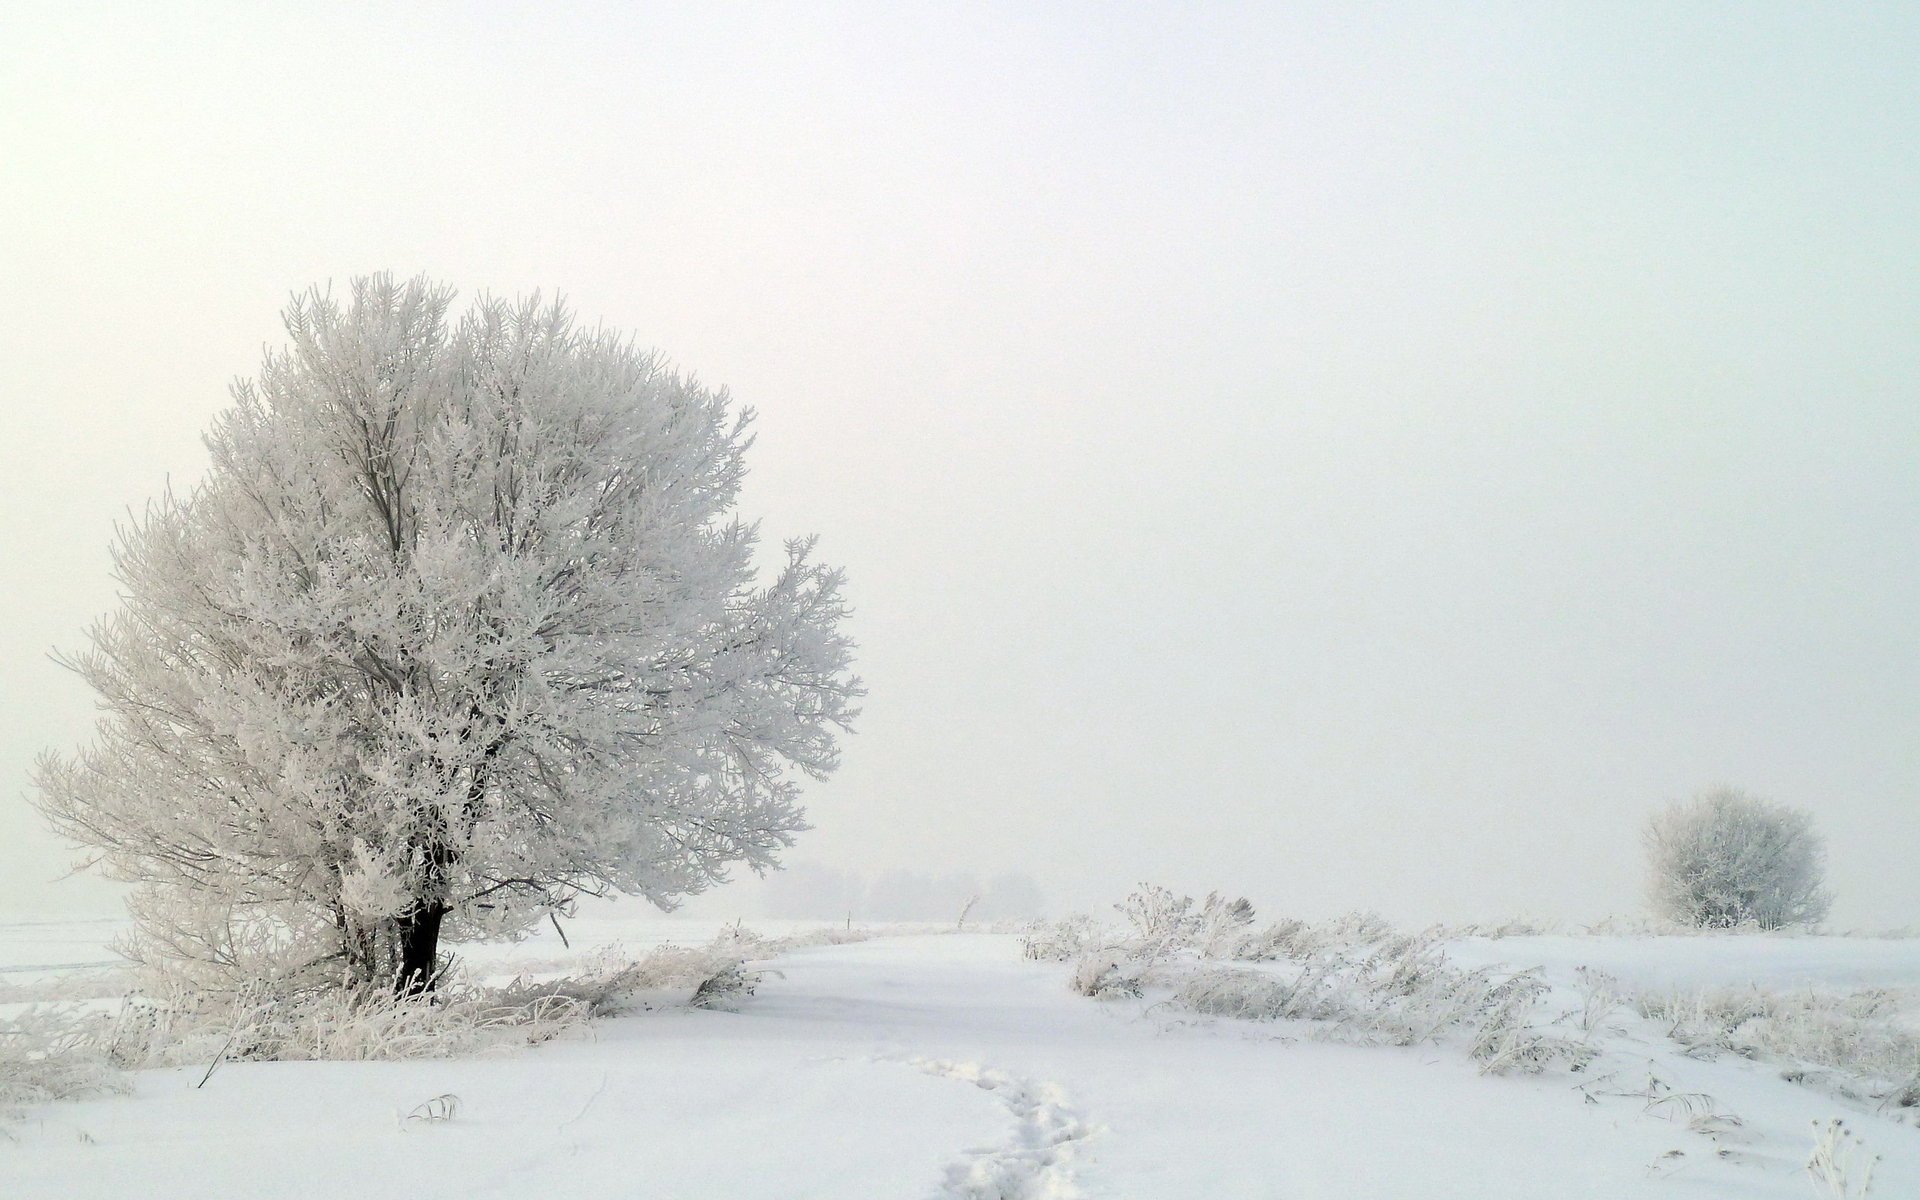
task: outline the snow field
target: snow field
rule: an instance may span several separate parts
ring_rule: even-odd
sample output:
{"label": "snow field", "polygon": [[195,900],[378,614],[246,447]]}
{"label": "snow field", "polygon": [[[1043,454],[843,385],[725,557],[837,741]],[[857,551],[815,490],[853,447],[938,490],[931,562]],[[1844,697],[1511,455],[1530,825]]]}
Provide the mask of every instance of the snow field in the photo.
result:
{"label": "snow field", "polygon": [[[897,936],[785,951],[735,1012],[666,1006],[602,1020],[508,1057],[359,1063],[228,1062],[200,1089],[201,1067],[134,1072],[131,1095],[39,1106],[0,1143],[0,1193],[10,1200],[209,1197],[516,1197],[546,1194],[699,1200],[739,1198],[965,1200],[1356,1200],[1539,1200],[1653,1197],[1806,1200],[1816,1123],[1840,1116],[1880,1161],[1874,1197],[1920,1196],[1920,1130],[1786,1080],[1774,1066],[1730,1055],[1698,1059],[1626,1005],[1596,1018],[1594,1061],[1583,1071],[1488,1077],[1457,1045],[1355,1046],[1320,1041],[1315,1021],[1210,1018],[1167,1004],[1164,993],[1095,1001],[1068,988],[1072,965],[1026,961],[1012,935]],[[1577,958],[1662,980],[1667,951],[1622,938],[1544,964],[1549,1006],[1578,1003]],[[1809,938],[1796,971],[1847,960],[1847,982],[1898,977],[1912,965],[1905,949],[1830,949]],[[1688,939],[1724,981],[1748,970],[1746,938]],[[510,947],[475,970],[563,960],[558,941]],[[600,933],[569,929],[579,955],[654,935],[611,923]],[[406,1119],[440,1096],[459,1098],[448,1120]],[[1499,966],[1539,967],[1542,947],[1522,945]],[[1500,957],[1517,939],[1499,939],[1485,953]]]}

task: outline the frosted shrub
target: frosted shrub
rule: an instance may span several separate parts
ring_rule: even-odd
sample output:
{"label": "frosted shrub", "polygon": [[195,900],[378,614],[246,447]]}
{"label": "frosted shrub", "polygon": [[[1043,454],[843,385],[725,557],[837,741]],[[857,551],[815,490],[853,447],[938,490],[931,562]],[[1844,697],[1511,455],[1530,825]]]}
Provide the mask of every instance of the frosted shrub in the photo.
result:
{"label": "frosted shrub", "polygon": [[1831,897],[1823,890],[1824,848],[1806,813],[1758,799],[1731,788],[1720,788],[1674,804],[1652,818],[1644,834],[1649,858],[1649,897],[1658,916],[1696,927],[1723,929],[1751,923],[1763,929],[1821,921],[1827,914]]}

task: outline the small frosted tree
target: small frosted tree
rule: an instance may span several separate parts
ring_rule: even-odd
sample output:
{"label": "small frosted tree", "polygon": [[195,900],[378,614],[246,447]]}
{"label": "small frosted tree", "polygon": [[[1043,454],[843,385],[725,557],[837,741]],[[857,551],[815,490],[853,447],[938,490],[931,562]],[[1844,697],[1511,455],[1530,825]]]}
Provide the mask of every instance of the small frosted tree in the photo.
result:
{"label": "small frosted tree", "polygon": [[1824,847],[1807,813],[1746,795],[1737,789],[1721,787],[1672,804],[1651,819],[1644,836],[1649,857],[1651,902],[1658,914],[1680,923],[1709,928],[1727,928],[1750,923],[1769,929],[1824,919],[1831,899],[1823,889]]}
{"label": "small frosted tree", "polygon": [[188,497],[166,496],[120,536],[114,555],[123,603],[70,663],[97,692],[103,714],[91,747],[40,762],[39,803],[58,829],[94,849],[108,874],[133,883],[140,954],[232,974],[418,990],[432,986],[440,940],[513,935],[586,894],[632,893],[666,907],[725,878],[734,865],[765,870],[803,825],[793,775],[827,776],[859,691],[842,626],[841,574],[811,560],[811,541],[788,542],[784,565],[764,582],[756,573],[756,528],[733,517],[751,416],[609,333],[578,329],[562,305],[483,299],[451,325],[447,289],[379,276],[355,281],[345,307],[316,291],[296,298],[284,315],[292,346],[270,356],[209,433],[210,470]]}

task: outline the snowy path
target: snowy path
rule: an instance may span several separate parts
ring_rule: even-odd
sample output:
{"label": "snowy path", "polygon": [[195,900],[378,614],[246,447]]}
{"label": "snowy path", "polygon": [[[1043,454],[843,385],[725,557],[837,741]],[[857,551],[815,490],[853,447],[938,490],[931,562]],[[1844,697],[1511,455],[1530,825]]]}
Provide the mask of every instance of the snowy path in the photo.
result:
{"label": "snowy path", "polygon": [[[499,1059],[454,1062],[231,1064],[196,1092],[197,1070],[145,1073],[135,1097],[49,1107],[0,1148],[0,1195],[12,1200],[63,1198],[526,1197],[551,1195],[656,1200],[1098,1200],[1332,1200],[1686,1197],[1804,1200],[1803,1141],[1767,1145],[1770,1131],[1836,1112],[1811,1094],[1756,1074],[1754,1095],[1755,1139],[1740,1162],[1716,1156],[1713,1142],[1631,1100],[1588,1101],[1569,1078],[1483,1079],[1454,1050],[1359,1049],[1277,1038],[1273,1027],[1187,1024],[1138,1004],[1099,1004],[1068,993],[1062,967],[1024,962],[1012,937],[889,938],[788,954],[739,1013],[674,1011],[601,1022],[590,1036]],[[1920,1195],[1920,1132],[1869,1121],[1871,1143],[1888,1158],[1877,1196]],[[403,1126],[397,1115],[446,1092],[461,1098],[453,1121]],[[1703,1064],[1724,1091],[1744,1064]]]}

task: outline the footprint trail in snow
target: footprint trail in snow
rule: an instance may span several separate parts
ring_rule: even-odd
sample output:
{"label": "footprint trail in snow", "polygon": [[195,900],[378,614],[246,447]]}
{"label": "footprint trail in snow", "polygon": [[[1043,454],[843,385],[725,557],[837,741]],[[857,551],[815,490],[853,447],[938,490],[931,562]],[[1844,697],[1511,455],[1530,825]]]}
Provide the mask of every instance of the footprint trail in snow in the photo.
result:
{"label": "footprint trail in snow", "polygon": [[1016,1122],[1012,1137],[999,1145],[970,1149],[948,1167],[941,1187],[934,1194],[935,1200],[1077,1200],[1084,1195],[1073,1180],[1073,1165],[1083,1142],[1099,1130],[1081,1117],[1058,1084],[1025,1078],[978,1064],[916,1057],[898,1060],[927,1074],[963,1082],[992,1093],[1008,1110]]}

